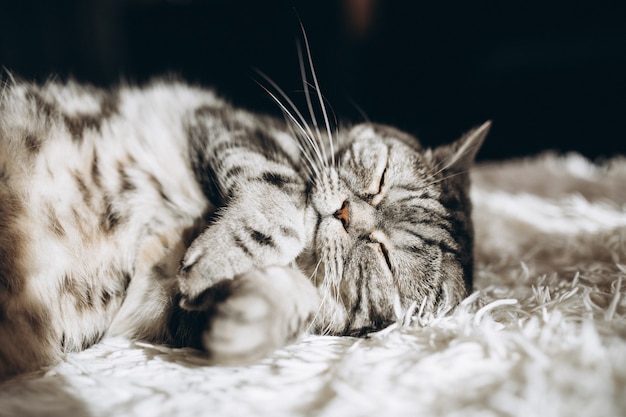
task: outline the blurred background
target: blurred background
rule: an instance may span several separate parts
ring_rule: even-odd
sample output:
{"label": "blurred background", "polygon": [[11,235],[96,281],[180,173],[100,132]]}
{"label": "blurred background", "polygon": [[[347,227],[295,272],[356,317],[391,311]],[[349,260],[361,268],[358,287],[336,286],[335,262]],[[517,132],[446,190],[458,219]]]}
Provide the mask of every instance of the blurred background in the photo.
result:
{"label": "blurred background", "polygon": [[369,120],[391,124],[417,135],[425,144],[434,145],[455,139],[469,128],[491,118],[495,125],[478,159],[491,160],[530,155],[549,149],[561,152],[577,151],[595,160],[626,153],[626,1],[583,0],[579,1],[516,1],[282,0],[0,0],[0,64],[22,79],[44,81],[54,74],[61,79],[71,77],[101,86],[113,85],[122,79],[140,83],[162,74],[177,74],[192,82],[214,87],[235,103],[256,110],[278,114],[277,107],[255,81],[260,79],[254,68],[261,70],[293,97],[303,97],[296,43],[301,38],[300,20],[306,29],[321,88],[338,119],[348,121]]}

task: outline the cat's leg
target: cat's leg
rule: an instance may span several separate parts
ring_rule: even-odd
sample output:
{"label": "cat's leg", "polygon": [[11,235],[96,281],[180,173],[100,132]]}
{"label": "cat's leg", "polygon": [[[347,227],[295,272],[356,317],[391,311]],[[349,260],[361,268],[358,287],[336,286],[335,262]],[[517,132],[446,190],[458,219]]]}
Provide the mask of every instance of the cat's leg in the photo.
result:
{"label": "cat's leg", "polygon": [[206,308],[205,293],[216,284],[223,280],[228,280],[254,269],[277,265],[289,265],[300,254],[307,243],[307,222],[312,221],[300,200],[300,194],[296,197],[276,188],[272,184],[258,183],[248,185],[245,195],[234,199],[218,213],[217,220],[198,236],[186,252],[181,264],[178,276],[182,298],[182,307],[191,310],[201,310]]}
{"label": "cat's leg", "polygon": [[100,254],[107,251],[104,245],[91,250],[82,248],[94,244],[88,239],[73,239],[76,227],[52,208],[52,203],[41,206],[0,185],[0,379],[10,375],[32,370],[58,362],[65,353],[84,349],[100,339],[121,302],[129,275],[108,258],[101,259]]}
{"label": "cat's leg", "polygon": [[297,164],[288,150],[294,144],[282,138],[283,134],[249,114],[231,110],[227,112],[206,108],[190,121],[189,130],[193,166],[207,196],[221,206],[208,226],[192,243],[183,257],[178,274],[181,310],[174,308],[170,325],[172,335],[182,328],[182,335],[189,334],[198,323],[206,322],[207,330],[200,334],[200,342],[216,360],[230,362],[253,359],[283,345],[301,331],[310,314],[319,304],[316,289],[297,271],[287,268],[308,244],[317,217],[306,206],[306,182],[296,169]]}
{"label": "cat's leg", "polygon": [[210,308],[206,327],[201,337],[201,344],[214,362],[222,364],[235,364],[248,363],[266,356],[275,350],[295,340],[306,331],[319,307],[320,303],[318,291],[312,284],[299,270],[288,267],[269,267],[260,269],[254,269],[231,280],[223,281],[214,288],[215,302]]}
{"label": "cat's leg", "polygon": [[206,230],[196,238],[185,254],[178,274],[183,306],[187,309],[203,310],[202,294],[219,281],[233,278],[252,269],[275,265],[288,265],[296,258],[307,244],[308,230],[316,220],[306,210],[306,182],[296,168],[298,155],[294,155],[294,144],[274,123],[243,111],[221,107],[202,107],[187,121],[190,147],[190,157],[195,174],[209,200],[219,207]]}
{"label": "cat's leg", "polygon": [[137,247],[136,257],[133,267],[134,275],[127,289],[123,303],[106,334],[110,336],[122,336],[157,343],[165,343],[177,346],[189,346],[200,348],[200,336],[205,326],[204,312],[185,312],[179,306],[181,297],[177,277],[178,266],[190,242],[206,225],[203,219],[197,219],[194,224],[183,223],[159,230],[153,230],[141,239]]}
{"label": "cat's leg", "polygon": [[[233,201],[219,213],[218,220],[209,226],[193,243],[184,256],[178,276],[181,293],[181,310],[174,312],[170,331],[173,335],[177,332],[186,337],[195,333],[194,326],[205,325],[206,329],[200,335],[200,344],[217,363],[237,363],[248,362],[262,357],[293,340],[306,329],[320,303],[316,287],[299,271],[288,267],[306,246],[306,230],[308,218],[306,210],[289,195],[268,184],[249,184],[245,198]],[[190,342],[195,345],[193,335]]]}

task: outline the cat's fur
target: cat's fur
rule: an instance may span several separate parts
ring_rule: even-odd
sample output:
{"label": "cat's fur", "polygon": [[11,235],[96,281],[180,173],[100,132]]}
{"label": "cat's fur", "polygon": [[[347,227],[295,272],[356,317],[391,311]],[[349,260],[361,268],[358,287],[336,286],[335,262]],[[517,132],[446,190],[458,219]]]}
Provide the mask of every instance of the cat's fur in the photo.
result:
{"label": "cat's fur", "polygon": [[173,81],[156,81],[144,87],[123,86],[109,92],[75,83],[50,82],[42,86],[12,80],[4,81],[0,95],[0,377],[57,362],[67,352],[86,348],[107,334],[204,349],[218,363],[245,363],[263,356],[309,329],[320,333],[359,334],[395,321],[395,311],[415,303],[425,310],[452,308],[472,286],[472,232],[467,171],[489,127],[487,123],[450,145],[431,150],[423,149],[416,139],[392,128],[368,123],[321,133],[307,126],[292,108],[290,123],[236,109],[210,91]]}

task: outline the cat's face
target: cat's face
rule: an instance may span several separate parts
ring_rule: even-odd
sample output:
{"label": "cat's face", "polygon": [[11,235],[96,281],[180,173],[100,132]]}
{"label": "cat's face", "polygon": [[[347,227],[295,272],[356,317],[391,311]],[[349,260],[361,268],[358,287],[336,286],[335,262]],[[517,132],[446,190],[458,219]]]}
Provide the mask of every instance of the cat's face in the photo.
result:
{"label": "cat's face", "polygon": [[471,286],[472,256],[472,236],[467,171],[489,127],[485,124],[451,145],[431,150],[423,150],[416,139],[389,127],[364,123],[346,131],[338,141],[344,145],[335,153],[334,164],[320,169],[321,173],[315,180],[309,196],[310,205],[317,215],[311,266],[318,269],[311,277],[320,290],[324,301],[314,323],[318,331],[339,334],[353,334],[379,328],[395,320],[399,310],[405,310],[414,302],[427,311],[452,307],[464,297]]}

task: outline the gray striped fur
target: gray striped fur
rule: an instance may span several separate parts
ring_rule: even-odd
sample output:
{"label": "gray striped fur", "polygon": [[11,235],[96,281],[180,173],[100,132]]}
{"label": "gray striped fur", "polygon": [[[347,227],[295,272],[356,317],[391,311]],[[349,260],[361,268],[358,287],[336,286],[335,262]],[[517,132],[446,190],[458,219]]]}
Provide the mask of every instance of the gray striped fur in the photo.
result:
{"label": "gray striped fur", "polygon": [[0,370],[2,377],[57,362],[67,352],[86,348],[107,334],[204,349],[218,363],[246,363],[270,353],[308,330],[331,334],[360,334],[395,321],[394,305],[407,309],[414,302],[429,311],[454,307],[472,286],[472,232],[467,171],[487,131],[488,123],[449,146],[423,150],[417,140],[392,128],[368,123],[320,133],[286,107],[287,122],[237,109],[212,92],[175,81],[156,81],[142,88],[125,85],[108,92],[75,83],[50,82],[41,86],[8,79],[0,91]]}

